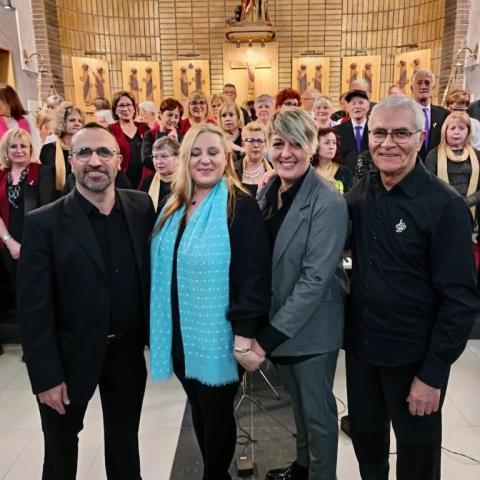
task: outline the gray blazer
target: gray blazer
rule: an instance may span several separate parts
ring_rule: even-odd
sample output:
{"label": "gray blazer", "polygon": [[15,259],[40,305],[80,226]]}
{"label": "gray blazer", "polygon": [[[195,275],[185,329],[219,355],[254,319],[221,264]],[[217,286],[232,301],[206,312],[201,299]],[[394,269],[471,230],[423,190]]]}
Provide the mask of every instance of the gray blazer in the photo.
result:
{"label": "gray blazer", "polygon": [[[347,279],[342,266],[342,253],[346,240],[348,221],[347,205],[343,197],[334,187],[323,180],[311,166],[280,228],[273,248],[272,269],[272,298],[269,316],[271,325],[290,338],[272,352],[272,357],[287,356],[297,356],[330,352],[340,348],[343,341],[344,319],[344,303],[348,288]],[[264,215],[268,207],[265,195],[272,186],[272,180],[259,194],[257,200]]]}

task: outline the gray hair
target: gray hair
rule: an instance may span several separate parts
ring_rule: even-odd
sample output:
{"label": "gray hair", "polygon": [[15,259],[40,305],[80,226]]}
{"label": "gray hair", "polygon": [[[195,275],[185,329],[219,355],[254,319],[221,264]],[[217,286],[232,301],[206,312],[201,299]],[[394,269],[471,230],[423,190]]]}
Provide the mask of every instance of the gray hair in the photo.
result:
{"label": "gray hair", "polygon": [[292,144],[299,144],[303,150],[308,152],[311,156],[316,151],[318,144],[316,123],[308,113],[297,107],[282,107],[274,113],[270,121],[267,126],[266,134],[267,140],[270,144],[272,136],[276,135],[286,140]]}
{"label": "gray hair", "polygon": [[331,99],[328,96],[322,95],[315,100],[313,108],[315,109],[321,105],[328,105],[331,109],[333,106]]}
{"label": "gray hair", "polygon": [[361,90],[367,92],[368,92],[370,86],[369,84],[365,79],[359,78],[360,79],[353,80],[350,85],[350,89],[353,90]]}
{"label": "gray hair", "polygon": [[147,112],[156,114],[158,111],[158,110],[154,102],[150,101],[144,101],[139,104],[139,107]]}
{"label": "gray hair", "polygon": [[370,130],[375,115],[380,111],[386,109],[395,109],[409,111],[414,117],[415,125],[418,130],[423,130],[425,125],[425,117],[421,108],[417,102],[411,98],[404,95],[395,94],[387,97],[382,100],[374,106],[371,112],[368,123],[369,128]]}
{"label": "gray hair", "polygon": [[168,149],[173,156],[178,156],[179,154],[180,146],[179,142],[175,139],[167,135],[159,138],[153,143],[152,147],[152,151],[157,151],[163,149]]}
{"label": "gray hair", "polygon": [[273,106],[275,103],[275,101],[273,97],[267,94],[261,94],[255,99],[254,104],[256,105],[260,103],[271,103]]}
{"label": "gray hair", "polygon": [[412,78],[412,87],[415,83],[415,82],[417,75],[425,75],[430,77],[432,81],[432,85],[436,85],[435,84],[436,79],[434,73],[428,70],[419,70],[415,72]]}

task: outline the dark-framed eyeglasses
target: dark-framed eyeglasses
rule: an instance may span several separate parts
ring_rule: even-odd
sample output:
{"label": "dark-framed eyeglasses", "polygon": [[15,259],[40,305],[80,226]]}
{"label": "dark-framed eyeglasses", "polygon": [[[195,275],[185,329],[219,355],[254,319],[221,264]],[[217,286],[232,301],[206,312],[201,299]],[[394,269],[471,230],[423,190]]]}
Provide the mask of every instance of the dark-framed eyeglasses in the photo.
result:
{"label": "dark-framed eyeglasses", "polygon": [[192,106],[205,106],[207,105],[207,101],[203,100],[194,100],[189,104]]}
{"label": "dark-framed eyeglasses", "polygon": [[245,138],[244,142],[248,143],[249,144],[255,145],[260,145],[264,143],[265,143],[265,139],[257,138],[252,138],[248,137],[250,138]]}
{"label": "dark-framed eyeglasses", "polygon": [[133,108],[134,106],[133,104],[129,103],[119,103],[118,105],[117,103],[117,108]]}
{"label": "dark-framed eyeglasses", "polygon": [[385,141],[388,135],[391,135],[392,141],[399,144],[407,143],[412,135],[422,131],[423,130],[419,130],[411,132],[407,129],[402,128],[389,131],[385,129],[378,128],[369,132],[369,133],[375,143],[381,143]]}
{"label": "dark-framed eyeglasses", "polygon": [[93,149],[90,147],[81,147],[71,153],[76,157],[79,162],[85,162],[89,161],[93,154],[95,152],[99,159],[103,161],[109,161],[119,152],[115,150],[112,150],[106,147],[100,147]]}

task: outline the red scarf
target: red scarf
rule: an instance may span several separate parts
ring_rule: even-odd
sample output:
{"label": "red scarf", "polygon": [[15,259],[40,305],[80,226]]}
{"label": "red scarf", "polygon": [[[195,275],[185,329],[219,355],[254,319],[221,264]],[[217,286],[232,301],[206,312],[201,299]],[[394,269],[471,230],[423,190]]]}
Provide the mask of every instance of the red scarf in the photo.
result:
{"label": "red scarf", "polygon": [[[30,126],[28,121],[24,117],[17,118],[15,118],[16,124],[17,122],[17,127],[22,129],[26,131],[30,134],[31,134]],[[0,116],[0,138],[4,137],[2,136],[11,128],[9,128],[5,119],[3,116]]]}
{"label": "red scarf", "polygon": [[[8,201],[7,190],[7,180],[9,169],[0,169],[0,216],[4,222],[8,229],[9,226],[10,212],[10,205]],[[39,174],[41,165],[36,163],[29,163],[29,170],[27,176],[25,180],[25,185],[36,186],[39,182]]]}
{"label": "red scarf", "polygon": [[[130,145],[121,127],[119,122],[115,122],[109,126],[109,129],[116,139],[119,145],[122,156],[121,171],[127,172],[131,157],[131,150]],[[148,126],[142,123],[134,122],[137,128],[137,132],[143,140],[144,134],[149,130]]]}

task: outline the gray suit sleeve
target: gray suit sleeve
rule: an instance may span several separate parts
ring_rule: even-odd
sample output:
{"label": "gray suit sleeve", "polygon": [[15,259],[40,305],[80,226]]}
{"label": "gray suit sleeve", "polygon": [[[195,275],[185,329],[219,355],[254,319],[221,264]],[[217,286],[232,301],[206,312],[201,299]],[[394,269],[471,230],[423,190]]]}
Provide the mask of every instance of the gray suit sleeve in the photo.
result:
{"label": "gray suit sleeve", "polygon": [[348,213],[346,203],[343,197],[335,194],[328,198],[321,196],[317,198],[313,214],[310,220],[309,233],[304,257],[302,261],[301,274],[291,293],[287,298],[283,306],[279,309],[271,320],[271,324],[279,331],[291,338],[300,330],[318,308],[324,297],[338,266],[346,240],[348,221]]}

